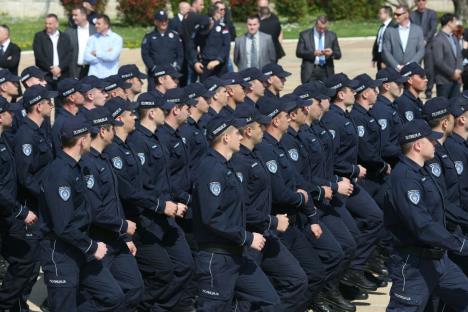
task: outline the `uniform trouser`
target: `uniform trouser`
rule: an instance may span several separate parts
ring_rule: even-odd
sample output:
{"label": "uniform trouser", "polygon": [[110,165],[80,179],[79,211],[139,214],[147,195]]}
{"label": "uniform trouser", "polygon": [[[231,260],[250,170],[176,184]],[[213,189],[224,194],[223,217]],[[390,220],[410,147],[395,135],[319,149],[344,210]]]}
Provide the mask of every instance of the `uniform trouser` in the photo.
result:
{"label": "uniform trouser", "polygon": [[446,97],[450,99],[454,98],[460,95],[461,91],[461,86],[459,82],[457,81],[453,81],[443,84],[437,84],[436,87],[437,92],[437,96],[442,96]]}
{"label": "uniform trouser", "polygon": [[147,91],[150,92],[155,90],[155,86],[156,86],[155,82],[155,78],[153,77],[152,73],[148,72],[147,75],[148,75],[147,84],[148,82],[147,87]]}
{"label": "uniform trouser", "polygon": [[151,231],[140,227],[135,237],[134,241],[137,248],[136,258],[144,281],[145,289],[143,299],[138,308],[139,311],[171,311],[178,304],[186,289],[186,285],[190,280],[192,276],[194,268],[194,264],[190,249],[186,242],[184,232],[176,225],[167,228],[162,239],[157,238]]}
{"label": "uniform trouser", "polygon": [[420,257],[403,253],[396,253],[391,255],[389,264],[390,276],[393,283],[390,292],[390,302],[387,308],[387,312],[414,312],[424,311],[429,299],[433,294],[437,296],[455,310],[459,312],[468,311],[468,279],[458,267],[448,258],[447,254],[440,260],[425,259]]}
{"label": "uniform trouser", "polygon": [[308,287],[305,293],[305,299],[307,303],[312,302],[315,297],[319,294],[320,289],[324,286],[323,283],[326,279],[326,271],[315,248],[305,234],[303,230],[294,224],[289,226],[288,230],[286,232],[278,234],[279,237],[285,246],[298,261],[307,276],[308,283]]}
{"label": "uniform trouser", "polygon": [[207,66],[210,61],[207,61],[203,60],[202,63],[204,67],[203,69],[203,73],[200,76],[200,82],[203,82],[208,78],[212,76],[216,76],[219,77],[226,73],[227,71],[227,64],[221,64],[217,66],[211,70],[208,70]]}
{"label": "uniform trouser", "polygon": [[44,274],[44,281],[47,287],[49,308],[51,312],[62,312],[65,308],[67,312],[84,311],[116,311],[121,312],[125,311],[125,296],[117,281],[109,270],[102,261],[94,260],[92,256],[85,257],[79,250],[72,246],[59,240],[45,240],[40,242],[41,254],[41,263]]}
{"label": "uniform trouser", "polygon": [[[306,310],[305,293],[308,285],[307,276],[301,267],[298,261],[284,245],[274,233],[265,234],[266,242],[264,249],[260,252],[250,249],[246,253],[258,264],[271,281],[279,296],[281,301],[280,305],[277,307],[277,311],[292,312],[302,312]],[[247,311],[250,309],[240,309],[240,311]]]}
{"label": "uniform trouser", "polygon": [[374,251],[377,244],[383,236],[383,212],[368,193],[363,188],[356,184],[355,183],[353,194],[346,199],[346,206],[349,211],[355,220],[360,232],[360,237],[356,252],[356,257],[352,260],[351,265],[352,268],[358,270],[364,270],[366,267],[366,263]]}
{"label": "uniform trouser", "polygon": [[233,311],[237,309],[238,302],[249,302],[251,305],[251,311],[277,311],[277,307],[280,302],[278,295],[265,274],[255,262],[246,255],[221,254],[203,250],[200,250],[195,258],[199,294],[197,302],[197,312]]}

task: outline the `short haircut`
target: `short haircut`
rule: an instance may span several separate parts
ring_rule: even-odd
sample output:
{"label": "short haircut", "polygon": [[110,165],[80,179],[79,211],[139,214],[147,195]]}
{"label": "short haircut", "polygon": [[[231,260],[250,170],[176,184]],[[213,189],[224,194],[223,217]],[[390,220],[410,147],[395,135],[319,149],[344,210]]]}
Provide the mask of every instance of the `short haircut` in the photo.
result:
{"label": "short haircut", "polygon": [[212,5],[210,5],[208,9],[207,14],[210,17],[214,17],[214,16],[218,10],[218,8],[216,4]]}
{"label": "short haircut", "polygon": [[85,137],[88,133],[88,132],[82,134],[71,138],[65,137],[62,136],[61,139],[62,147],[65,148],[70,148],[74,147],[81,138]]}
{"label": "short haircut", "polygon": [[427,121],[428,125],[433,129],[439,126],[444,120],[448,119],[450,115],[444,115],[442,117],[430,120]]}
{"label": "short haircut", "polygon": [[326,24],[328,21],[328,17],[326,16],[321,15],[323,16],[318,16],[316,19],[316,24],[320,22],[322,24]]}
{"label": "short haircut", "polygon": [[393,14],[393,10],[391,6],[385,5],[383,6],[381,6],[380,9],[385,11],[389,16],[392,16]]}
{"label": "short haircut", "polygon": [[409,13],[409,7],[406,5],[401,4],[396,6],[396,10],[401,9],[402,9],[406,12]]}
{"label": "short haircut", "polygon": [[406,143],[400,145],[401,151],[402,149],[403,154],[407,154],[411,149],[413,145],[416,142],[414,141]]}
{"label": "short haircut", "polygon": [[10,29],[8,25],[4,24],[0,24],[0,28],[2,28],[6,30],[9,36],[10,32]]}
{"label": "short haircut", "polygon": [[247,22],[248,20],[252,20],[257,19],[260,23],[260,16],[259,18],[258,14],[252,14],[247,17]]}
{"label": "short haircut", "polygon": [[79,5],[77,5],[73,7],[72,11],[79,10],[81,14],[86,15],[87,15],[87,11],[86,10],[83,6]]}
{"label": "short haircut", "polygon": [[451,13],[446,13],[440,17],[440,23],[442,27],[446,25],[450,22],[456,18],[456,15],[455,15]]}
{"label": "short haircut", "polygon": [[53,13],[48,14],[46,15],[46,19],[53,18],[57,21],[59,20],[57,15]]}
{"label": "short haircut", "polygon": [[106,24],[110,27],[111,26],[111,22],[109,16],[105,14],[100,14],[95,18],[98,19],[103,19]]}
{"label": "short haircut", "polygon": [[92,140],[96,139],[101,129],[104,129],[108,131],[111,129],[112,125],[110,124],[106,124],[98,127],[98,132],[91,132],[91,138]]}

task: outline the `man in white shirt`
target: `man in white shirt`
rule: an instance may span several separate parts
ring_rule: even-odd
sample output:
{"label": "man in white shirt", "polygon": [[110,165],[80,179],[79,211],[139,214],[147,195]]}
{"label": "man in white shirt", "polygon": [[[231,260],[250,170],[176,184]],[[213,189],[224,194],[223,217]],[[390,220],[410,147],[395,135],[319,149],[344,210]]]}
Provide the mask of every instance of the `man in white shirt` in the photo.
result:
{"label": "man in white shirt", "polygon": [[384,34],[387,29],[392,23],[393,10],[391,6],[386,5],[379,8],[378,17],[381,23],[377,33],[376,39],[375,39],[372,51],[372,66],[377,68],[378,70],[382,69],[384,65],[382,60],[383,38]]}
{"label": "man in white shirt", "polygon": [[187,14],[190,10],[191,7],[189,3],[185,1],[181,1],[179,4],[179,11],[169,22],[169,29],[177,32],[182,35],[182,30],[181,25],[182,27],[182,22]]}

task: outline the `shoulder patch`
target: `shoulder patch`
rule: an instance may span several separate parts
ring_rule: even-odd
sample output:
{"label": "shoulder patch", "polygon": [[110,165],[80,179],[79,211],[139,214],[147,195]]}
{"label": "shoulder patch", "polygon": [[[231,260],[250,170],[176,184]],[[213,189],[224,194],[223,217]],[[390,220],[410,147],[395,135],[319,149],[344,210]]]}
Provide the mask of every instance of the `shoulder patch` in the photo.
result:
{"label": "shoulder patch", "polygon": [[145,164],[145,154],[143,153],[139,153],[137,154],[140,160],[142,166],[143,165]]}
{"label": "shoulder patch", "polygon": [[441,173],[441,168],[439,163],[433,163],[429,165],[431,169],[432,174],[437,177],[440,177]]}
{"label": "shoulder patch", "polygon": [[209,186],[210,190],[211,193],[215,196],[219,196],[221,192],[221,186],[220,182],[210,182]]}
{"label": "shoulder patch", "polygon": [[22,151],[25,156],[30,156],[32,153],[32,145],[30,144],[23,144],[22,147]]}
{"label": "shoulder patch", "polygon": [[385,130],[387,127],[387,120],[385,119],[379,119],[378,122],[381,127],[382,130]]}
{"label": "shoulder patch", "polygon": [[66,186],[62,186],[58,188],[58,191],[59,195],[63,201],[68,201],[71,195],[71,191],[70,187]]}
{"label": "shoulder patch", "polygon": [[276,174],[277,170],[277,164],[275,160],[271,160],[267,162],[266,161],[266,165],[268,169],[272,174]]}
{"label": "shoulder patch", "polygon": [[461,175],[463,173],[464,169],[464,165],[462,161],[454,161],[455,167],[458,175]]}
{"label": "shoulder patch", "polygon": [[405,113],[405,117],[408,121],[412,121],[414,118],[414,113],[411,111],[406,111]]}
{"label": "shoulder patch", "polygon": [[408,198],[413,204],[417,205],[420,201],[420,191],[418,190],[409,190],[407,193]]}
{"label": "shoulder patch", "polygon": [[294,161],[297,162],[299,158],[299,155],[297,149],[293,148],[293,149],[288,150],[289,157]]}
{"label": "shoulder patch", "polygon": [[222,27],[218,25],[219,26],[216,26],[215,30],[217,31],[215,32],[220,32],[222,28],[220,28]]}
{"label": "shoulder patch", "polygon": [[360,125],[358,126],[357,127],[359,137],[363,137],[365,134],[365,130],[364,126]]}
{"label": "shoulder patch", "polygon": [[86,182],[86,185],[88,189],[92,189],[94,186],[95,182],[94,175],[86,175],[84,178]]}
{"label": "shoulder patch", "polygon": [[123,166],[123,163],[121,158],[117,156],[117,157],[112,158],[112,163],[114,167],[115,168],[119,170],[121,170]]}

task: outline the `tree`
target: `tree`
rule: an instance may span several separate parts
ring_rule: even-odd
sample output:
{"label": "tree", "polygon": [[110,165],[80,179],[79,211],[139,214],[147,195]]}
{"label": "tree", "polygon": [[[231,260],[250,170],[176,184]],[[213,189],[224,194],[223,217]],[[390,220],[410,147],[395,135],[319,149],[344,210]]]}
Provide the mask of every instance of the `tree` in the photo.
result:
{"label": "tree", "polygon": [[453,0],[454,8],[455,9],[454,12],[460,18],[462,22],[464,22],[468,20],[468,0]]}

